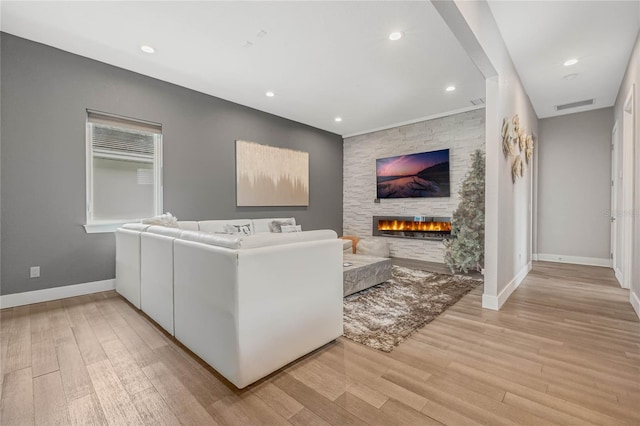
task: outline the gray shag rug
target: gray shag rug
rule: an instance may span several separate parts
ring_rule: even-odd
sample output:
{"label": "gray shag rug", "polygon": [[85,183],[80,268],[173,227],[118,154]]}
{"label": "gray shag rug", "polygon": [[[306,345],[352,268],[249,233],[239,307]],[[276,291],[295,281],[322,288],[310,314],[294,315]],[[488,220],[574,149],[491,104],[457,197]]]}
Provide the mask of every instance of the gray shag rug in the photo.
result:
{"label": "gray shag rug", "polygon": [[463,296],[482,283],[482,280],[474,279],[466,276],[439,274],[397,266],[393,266],[391,279],[381,284],[351,295],[344,299],[344,336],[354,341],[384,352],[391,352],[393,348],[454,304]]}

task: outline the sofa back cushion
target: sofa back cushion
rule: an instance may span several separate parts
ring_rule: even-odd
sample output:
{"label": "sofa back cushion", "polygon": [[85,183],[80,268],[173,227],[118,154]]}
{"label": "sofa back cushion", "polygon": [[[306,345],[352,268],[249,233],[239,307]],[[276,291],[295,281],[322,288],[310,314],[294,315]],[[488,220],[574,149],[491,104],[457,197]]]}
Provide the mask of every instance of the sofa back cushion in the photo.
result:
{"label": "sofa back cushion", "polygon": [[337,234],[332,230],[317,230],[313,231],[298,232],[285,234],[281,233],[262,233],[248,236],[242,235],[235,235],[188,231],[182,231],[180,235],[181,239],[232,249],[249,249],[302,242],[320,240],[337,239]]}
{"label": "sofa back cushion", "polygon": [[248,249],[280,245],[309,241],[337,239],[337,235],[335,231],[331,230],[316,230],[314,231],[309,231],[289,233],[262,233],[242,238],[240,242],[240,248],[244,249]]}
{"label": "sofa back cushion", "polygon": [[204,232],[211,233],[229,233],[229,230],[231,230],[230,226],[236,229],[243,228],[248,225],[250,234],[254,233],[253,227],[253,223],[251,219],[237,219],[233,220],[215,220],[199,221],[199,230]]}
{"label": "sofa back cushion", "polygon": [[177,224],[179,229],[184,230],[198,231],[199,230],[199,226],[197,221],[178,221]]}
{"label": "sofa back cushion", "polygon": [[194,231],[182,231],[180,238],[182,239],[209,245],[224,247],[231,249],[236,249],[240,247],[240,241],[242,237],[241,235],[232,235],[216,233],[210,233]]}
{"label": "sofa back cushion", "polygon": [[163,226],[152,226],[147,229],[147,233],[149,233],[161,235],[175,238],[179,238],[184,231],[178,228],[169,227]]}
{"label": "sofa back cushion", "polygon": [[178,226],[182,229],[197,231],[198,230],[210,233],[229,233],[233,230],[236,233],[243,233],[244,225],[249,225],[250,234],[268,233],[272,232],[273,222],[277,222],[281,224],[296,225],[296,221],[294,217],[289,218],[272,218],[250,219],[211,220],[196,222],[178,222]]}
{"label": "sofa back cushion", "polygon": [[152,226],[151,225],[139,223],[127,223],[122,225],[122,228],[135,231],[143,232],[147,231],[147,229]]}

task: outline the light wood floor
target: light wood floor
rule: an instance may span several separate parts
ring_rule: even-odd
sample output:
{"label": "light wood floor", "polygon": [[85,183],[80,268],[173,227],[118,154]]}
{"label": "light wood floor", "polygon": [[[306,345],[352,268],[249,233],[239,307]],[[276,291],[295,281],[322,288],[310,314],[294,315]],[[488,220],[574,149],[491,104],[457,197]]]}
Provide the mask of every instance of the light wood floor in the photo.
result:
{"label": "light wood floor", "polygon": [[640,424],[640,324],[628,302],[628,292],[617,287],[609,269],[539,263],[499,313],[481,309],[481,290],[475,290],[388,355],[341,338],[245,390],[239,392],[183,349],[112,291],[1,311],[1,424],[116,424],[250,424],[338,425],[349,424],[393,425],[446,424],[451,425]]}

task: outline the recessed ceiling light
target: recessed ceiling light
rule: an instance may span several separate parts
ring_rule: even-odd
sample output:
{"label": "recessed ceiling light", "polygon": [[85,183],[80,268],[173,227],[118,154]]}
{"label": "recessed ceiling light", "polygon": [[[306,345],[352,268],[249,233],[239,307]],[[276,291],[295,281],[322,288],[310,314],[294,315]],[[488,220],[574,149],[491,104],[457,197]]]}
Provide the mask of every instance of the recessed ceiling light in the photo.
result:
{"label": "recessed ceiling light", "polygon": [[340,117],[335,117],[334,121],[337,122],[342,122],[342,118]]}
{"label": "recessed ceiling light", "polygon": [[563,64],[565,67],[574,65],[578,63],[579,62],[578,59],[573,58],[575,59],[570,59],[564,62],[564,64]]}
{"label": "recessed ceiling light", "polygon": [[403,34],[402,32],[392,32],[389,36],[389,40],[394,41],[398,40],[402,38]]}
{"label": "recessed ceiling light", "polygon": [[572,74],[569,74],[564,76],[563,79],[568,80],[572,80],[577,78],[578,76],[578,74],[576,73]]}
{"label": "recessed ceiling light", "polygon": [[264,94],[268,97],[274,97],[275,95],[276,94],[272,91],[268,91]]}
{"label": "recessed ceiling light", "polygon": [[445,89],[447,92],[451,92],[456,90],[456,87],[454,86],[449,86]]}
{"label": "recessed ceiling light", "polygon": [[152,47],[148,45],[142,45],[141,47],[140,45],[140,50],[144,52],[144,53],[148,53],[150,54],[155,53],[155,49]]}

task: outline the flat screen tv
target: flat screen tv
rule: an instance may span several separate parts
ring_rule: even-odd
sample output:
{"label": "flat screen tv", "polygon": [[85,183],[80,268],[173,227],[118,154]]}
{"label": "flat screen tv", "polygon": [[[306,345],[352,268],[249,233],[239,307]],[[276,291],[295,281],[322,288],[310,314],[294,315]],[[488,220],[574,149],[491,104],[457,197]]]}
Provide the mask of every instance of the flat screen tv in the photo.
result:
{"label": "flat screen tv", "polygon": [[449,149],[378,159],[376,161],[377,193],[377,199],[401,198],[438,197],[450,197]]}

